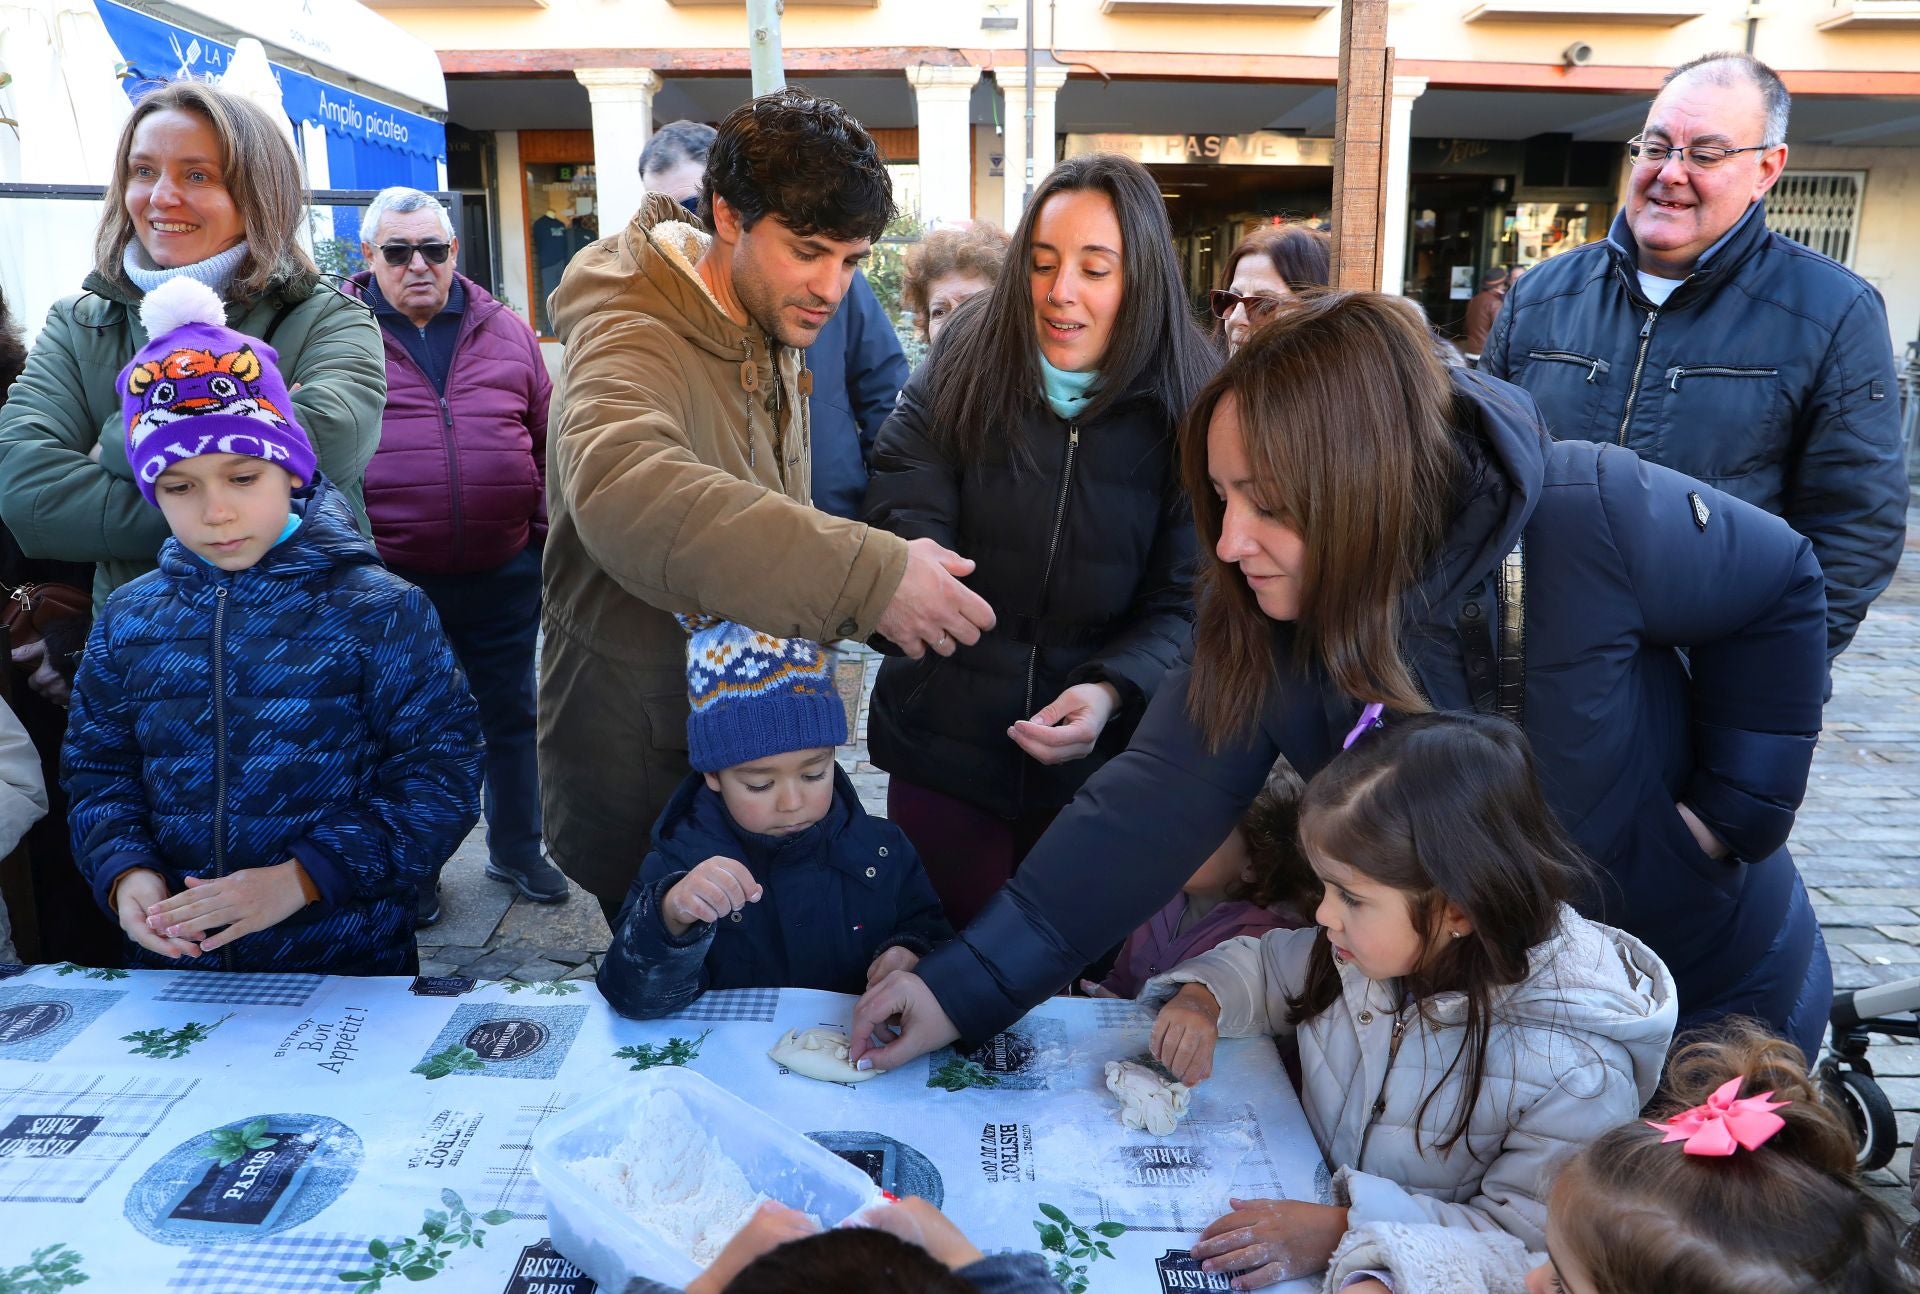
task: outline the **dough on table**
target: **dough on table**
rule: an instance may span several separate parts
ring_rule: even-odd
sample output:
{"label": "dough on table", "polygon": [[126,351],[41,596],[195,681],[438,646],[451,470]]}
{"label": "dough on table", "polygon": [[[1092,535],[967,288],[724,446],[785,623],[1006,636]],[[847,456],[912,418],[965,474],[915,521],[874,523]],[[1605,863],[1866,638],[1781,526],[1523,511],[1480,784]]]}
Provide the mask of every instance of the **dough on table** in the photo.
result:
{"label": "dough on table", "polygon": [[788,1031],[768,1053],[776,1063],[794,1073],[820,1081],[844,1083],[860,1083],[876,1077],[883,1071],[876,1069],[858,1070],[849,1062],[850,1040],[846,1030],[827,1026],[817,1026],[809,1029]]}
{"label": "dough on table", "polygon": [[1146,1131],[1157,1136],[1168,1136],[1174,1131],[1178,1120],[1188,1112],[1192,1092],[1185,1085],[1164,1077],[1148,1067],[1132,1061],[1110,1061],[1105,1064],[1106,1086],[1121,1102],[1121,1118],[1125,1126]]}

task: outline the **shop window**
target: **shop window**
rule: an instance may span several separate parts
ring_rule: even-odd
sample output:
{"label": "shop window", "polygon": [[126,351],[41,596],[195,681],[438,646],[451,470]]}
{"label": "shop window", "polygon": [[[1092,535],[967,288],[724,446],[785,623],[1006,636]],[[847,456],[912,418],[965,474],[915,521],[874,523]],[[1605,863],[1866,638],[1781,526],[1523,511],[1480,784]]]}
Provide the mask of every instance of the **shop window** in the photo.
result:
{"label": "shop window", "polygon": [[1765,197],[1765,217],[1771,230],[1824,254],[1843,265],[1851,266],[1856,248],[1866,171],[1800,171],[1788,170]]}
{"label": "shop window", "polygon": [[1507,209],[1502,234],[1503,262],[1530,265],[1578,247],[1604,236],[1611,213],[1607,204],[1592,202],[1518,202]]}
{"label": "shop window", "polygon": [[559,282],[566,265],[575,253],[600,237],[590,131],[531,130],[520,132],[529,291],[533,326],[541,337],[552,337],[553,327],[547,313],[547,298]]}

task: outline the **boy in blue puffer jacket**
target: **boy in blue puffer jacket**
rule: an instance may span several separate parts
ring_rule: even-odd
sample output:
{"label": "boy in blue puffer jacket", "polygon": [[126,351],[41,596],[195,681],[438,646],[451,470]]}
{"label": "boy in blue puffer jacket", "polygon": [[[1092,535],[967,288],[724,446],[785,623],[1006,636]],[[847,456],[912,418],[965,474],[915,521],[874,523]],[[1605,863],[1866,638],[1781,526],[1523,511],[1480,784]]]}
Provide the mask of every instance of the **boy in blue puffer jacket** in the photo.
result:
{"label": "boy in blue puffer jacket", "polygon": [[116,590],[95,623],[75,683],[63,759],[75,858],[99,902],[132,942],[132,966],[374,975],[416,972],[413,914],[417,884],[449,856],[478,818],[480,738],[474,702],[426,596],[385,570],[339,493],[316,473],[314,450],[297,423],[271,347],[226,328],[220,300],[200,283],[178,278],[147,294],[141,312],[150,340],[120,376],[131,466],[143,497],[163,510],[173,534],[159,552],[159,569]]}
{"label": "boy in blue puffer jacket", "polygon": [[623,1015],[644,1019],[673,1014],[709,988],[794,987],[858,993],[894,969],[906,969],[953,932],[912,845],[894,824],[867,814],[833,754],[847,738],[847,719],[819,644],[803,639],[780,639],[716,617],[681,617],[689,634],[689,758],[693,769],[653,828],[653,846],[623,904],[612,943],[596,978],[602,994]]}

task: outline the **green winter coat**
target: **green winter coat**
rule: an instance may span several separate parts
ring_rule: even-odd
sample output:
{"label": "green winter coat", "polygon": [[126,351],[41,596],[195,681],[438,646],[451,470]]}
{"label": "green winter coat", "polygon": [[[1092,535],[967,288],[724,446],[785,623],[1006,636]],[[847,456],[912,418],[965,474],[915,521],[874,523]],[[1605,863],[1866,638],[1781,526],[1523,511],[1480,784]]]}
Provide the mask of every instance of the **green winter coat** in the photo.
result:
{"label": "green winter coat", "polygon": [[[142,498],[126,456],[118,373],[149,339],[138,317],[139,290],[92,273],[79,294],[56,303],[0,413],[0,518],[27,555],[98,564],[93,592],[96,612],[115,588],[154,568],[158,551],[170,532],[161,512]],[[316,280],[277,287],[250,305],[229,304],[228,325],[261,339],[283,307],[292,305],[271,339],[297,411],[296,419],[314,445],[320,468],[345,497],[363,534],[371,535],[362,497],[362,475],[378,444],[387,381],[380,329],[365,306]]]}

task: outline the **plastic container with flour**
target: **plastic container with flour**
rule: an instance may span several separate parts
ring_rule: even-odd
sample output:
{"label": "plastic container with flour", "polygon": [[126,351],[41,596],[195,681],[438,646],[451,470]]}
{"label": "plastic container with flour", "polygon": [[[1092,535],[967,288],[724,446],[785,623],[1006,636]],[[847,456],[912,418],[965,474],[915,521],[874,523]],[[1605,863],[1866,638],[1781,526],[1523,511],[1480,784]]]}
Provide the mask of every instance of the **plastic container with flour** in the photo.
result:
{"label": "plastic container with flour", "polygon": [[[725,1241],[722,1232],[745,1202],[760,1194],[815,1217],[829,1228],[882,1197],[864,1172],[701,1076],[680,1066],[646,1070],[544,1122],[533,1138],[532,1167],[548,1198],[552,1246],[606,1290],[618,1291],[636,1276],[682,1287],[699,1275],[710,1260],[696,1257],[693,1249]],[[609,1189],[631,1191],[630,1211],[602,1192]],[[694,1227],[710,1229],[699,1243],[688,1241]],[[610,1189],[610,1175],[623,1179]]]}

